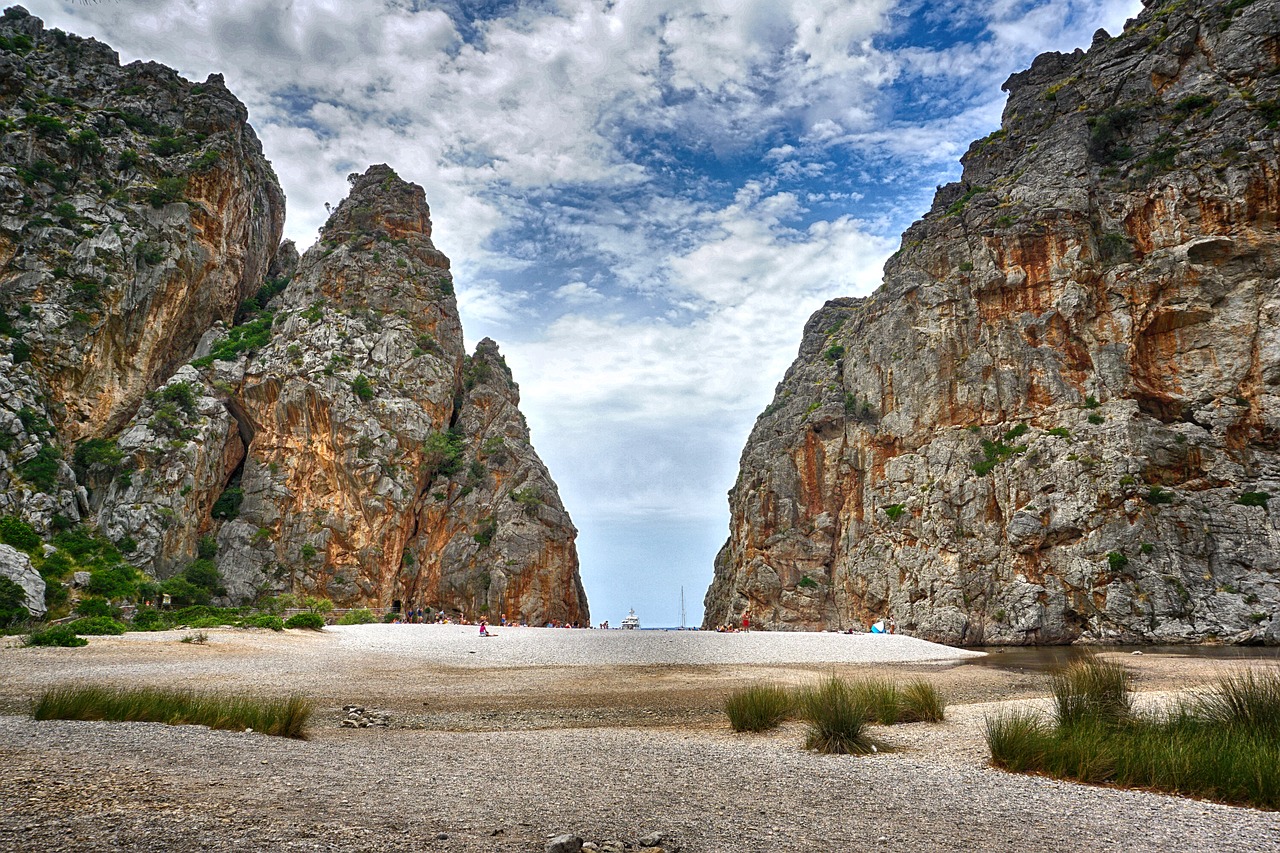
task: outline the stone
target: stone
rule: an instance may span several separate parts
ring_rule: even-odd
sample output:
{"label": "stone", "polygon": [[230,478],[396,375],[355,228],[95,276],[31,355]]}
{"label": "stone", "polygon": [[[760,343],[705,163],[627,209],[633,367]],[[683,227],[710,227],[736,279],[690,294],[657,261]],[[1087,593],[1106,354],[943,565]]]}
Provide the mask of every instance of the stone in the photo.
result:
{"label": "stone", "polygon": [[546,853],[580,853],[583,848],[583,839],[577,835],[565,834],[550,839],[545,848]]}
{"label": "stone", "polygon": [[1280,609],[1280,530],[1266,502],[1280,491],[1280,336],[1270,318],[1280,311],[1280,260],[1277,132],[1257,104],[1278,99],[1280,83],[1271,73],[1277,28],[1274,12],[1257,3],[1228,21],[1210,0],[1148,6],[1119,36],[1096,39],[1089,52],[1044,55],[1004,84],[1009,96],[1000,131],[969,146],[960,181],[940,188],[928,213],[907,230],[878,290],[867,298],[835,298],[809,318],[798,354],[746,442],[730,500],[731,528],[705,599],[705,628],[751,619],[752,627],[781,630],[856,629],[890,616],[908,634],[952,644],[1255,642],[1260,621]]}
{"label": "stone", "polygon": [[45,599],[46,584],[42,576],[32,565],[28,555],[8,545],[0,544],[0,577],[5,577],[19,586],[24,591],[26,608],[33,618],[42,618],[46,612]]}
{"label": "stone", "polygon": [[91,573],[87,571],[78,571],[73,573],[72,586],[76,588],[84,588],[88,586],[91,580]]}

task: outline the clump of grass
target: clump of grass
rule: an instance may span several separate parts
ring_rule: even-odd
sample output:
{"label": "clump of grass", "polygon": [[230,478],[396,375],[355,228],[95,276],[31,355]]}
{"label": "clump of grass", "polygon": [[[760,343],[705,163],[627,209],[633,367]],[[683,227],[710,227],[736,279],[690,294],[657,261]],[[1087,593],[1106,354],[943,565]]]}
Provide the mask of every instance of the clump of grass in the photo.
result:
{"label": "clump of grass", "polygon": [[1111,783],[1264,808],[1280,809],[1280,672],[1234,674],[1223,678],[1209,691],[1160,714],[1137,715],[1132,711],[1127,679],[1095,661],[1076,665],[1055,678],[1056,719],[1051,725],[1026,712],[987,720],[986,737],[993,765],[1016,772],[1041,773],[1093,783]]}
{"label": "clump of grass", "polygon": [[1038,772],[1044,765],[1050,734],[1045,724],[1031,712],[1019,711],[986,718],[985,735],[993,766],[1013,772],[1026,773]]}
{"label": "clump of grass", "polygon": [[867,710],[867,721],[892,726],[900,721],[902,710],[901,695],[896,684],[885,679],[875,678],[864,678],[853,682],[850,687],[859,701]]}
{"label": "clump of grass", "polygon": [[923,722],[938,723],[945,719],[945,701],[932,684],[922,679],[916,679],[905,685],[901,691],[901,722]]}
{"label": "clump of grass", "polygon": [[180,642],[187,644],[206,644],[208,641],[208,634],[204,631],[198,631],[193,633],[187,634],[181,638]]}
{"label": "clump of grass", "polygon": [[1061,727],[1096,721],[1115,723],[1128,719],[1132,710],[1132,702],[1129,690],[1130,676],[1122,665],[1090,657],[1073,663],[1051,677],[1057,723]]}
{"label": "clump of grass", "polygon": [[800,692],[797,704],[803,717],[809,725],[806,748],[829,754],[866,754],[881,748],[867,735],[866,726],[872,711],[864,694],[836,676],[830,676],[817,686]]}
{"label": "clump of grass", "polygon": [[919,722],[941,722],[945,715],[945,702],[932,684],[918,678],[900,688],[897,684],[886,679],[867,678],[854,682],[851,686],[861,697],[868,709],[868,721],[886,725]]}
{"label": "clump of grass", "polygon": [[1243,671],[1221,677],[1213,688],[1198,701],[1198,714],[1226,730],[1258,733],[1280,742],[1280,677],[1273,673],[1267,676],[1259,676],[1251,671]]}
{"label": "clump of grass", "polygon": [[47,690],[33,706],[32,717],[37,720],[57,719],[160,722],[173,725],[195,724],[217,729],[238,730],[251,729],[265,734],[302,739],[313,708],[311,701],[295,694],[282,699],[241,695],[200,694],[192,691],[139,688],[65,686]]}
{"label": "clump of grass", "polygon": [[781,724],[793,711],[795,704],[792,694],[784,686],[769,684],[751,686],[737,691],[727,698],[724,704],[724,710],[734,731],[741,732],[757,732],[771,730]]}

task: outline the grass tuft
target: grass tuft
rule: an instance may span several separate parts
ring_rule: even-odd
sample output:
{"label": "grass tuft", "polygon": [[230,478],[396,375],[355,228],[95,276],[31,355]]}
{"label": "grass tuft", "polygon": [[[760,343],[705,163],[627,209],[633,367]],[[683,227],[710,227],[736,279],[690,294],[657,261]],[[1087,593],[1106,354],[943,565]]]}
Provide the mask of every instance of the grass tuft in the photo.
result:
{"label": "grass tuft", "polygon": [[735,732],[757,732],[771,730],[781,724],[793,711],[795,704],[792,694],[784,686],[765,684],[751,686],[735,692],[725,700],[724,709]]}
{"label": "grass tuft", "polygon": [[900,722],[922,722],[939,723],[945,720],[945,701],[932,684],[922,679],[917,679],[904,686],[901,691],[902,712]]}
{"label": "grass tuft", "polygon": [[1122,665],[1090,657],[1073,663],[1051,677],[1057,723],[1062,727],[1098,721],[1114,723],[1123,721],[1129,717],[1132,710],[1129,690],[1130,676]]}
{"label": "grass tuft", "polygon": [[57,719],[160,722],[173,725],[188,724],[204,725],[216,729],[239,730],[249,729],[269,735],[305,739],[305,728],[314,708],[309,700],[295,694],[282,699],[241,695],[228,696],[196,693],[191,691],[138,688],[66,686],[48,689],[32,707],[32,717],[37,720]]}
{"label": "grass tuft", "polygon": [[1029,712],[1020,711],[987,718],[985,722],[985,736],[991,755],[991,763],[996,767],[1014,772],[1026,773],[1037,772],[1043,768],[1050,734],[1045,725],[1038,717]]}
{"label": "grass tuft", "polygon": [[829,754],[867,754],[881,747],[868,736],[866,727],[872,711],[865,694],[838,677],[832,675],[815,687],[799,692],[798,706],[809,727],[806,743],[806,748]]}
{"label": "grass tuft", "polygon": [[1017,772],[1040,773],[1092,783],[1110,783],[1269,809],[1280,809],[1280,671],[1238,673],[1221,678],[1213,688],[1162,713],[1141,715],[1132,712],[1127,677],[1095,661],[1073,666],[1055,678],[1056,720],[1051,725],[1026,712],[986,720],[986,738],[993,766]]}

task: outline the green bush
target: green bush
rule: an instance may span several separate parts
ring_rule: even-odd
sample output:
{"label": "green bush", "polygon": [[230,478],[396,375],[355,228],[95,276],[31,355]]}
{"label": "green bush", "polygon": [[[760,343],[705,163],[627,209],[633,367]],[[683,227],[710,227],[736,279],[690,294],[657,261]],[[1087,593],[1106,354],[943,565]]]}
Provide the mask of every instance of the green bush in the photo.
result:
{"label": "green bush", "polygon": [[34,705],[31,716],[37,720],[59,719],[162,722],[168,724],[193,724],[235,731],[248,729],[270,735],[305,739],[305,729],[313,710],[312,702],[298,695],[281,698],[208,694],[152,688],[117,688],[68,686],[47,690]]}
{"label": "green bush", "polygon": [[41,538],[30,524],[14,516],[2,516],[0,520],[0,541],[22,551],[33,552],[39,549],[42,543]]}
{"label": "green bush", "polygon": [[18,465],[16,469],[22,478],[41,491],[48,493],[53,491],[57,485],[61,455],[57,449],[49,445],[42,445],[34,457]]}
{"label": "green bush", "polygon": [[356,396],[361,400],[366,402],[372,400],[375,395],[375,390],[373,385],[369,378],[363,374],[358,374],[351,383],[351,387]]}
{"label": "green bush", "polygon": [[22,587],[8,577],[0,576],[0,628],[6,628],[29,620],[30,614],[26,606],[26,594]]}
{"label": "green bush", "polygon": [[75,613],[81,617],[97,617],[116,618],[119,612],[117,608],[113,608],[107,600],[99,597],[89,597],[79,601],[76,606]]}
{"label": "green bush", "polygon": [[248,617],[241,621],[241,627],[250,628],[265,628],[274,631],[282,631],[285,626],[284,621],[278,616],[267,614],[260,614]]}
{"label": "green bush", "polygon": [[179,575],[164,581],[160,586],[161,592],[169,595],[171,605],[177,607],[187,607],[203,605],[207,605],[212,598],[209,590],[191,583],[186,577]]}
{"label": "green bush", "polygon": [[101,616],[96,616],[73,620],[67,626],[80,635],[120,635],[126,633],[126,626],[112,618]]}
{"label": "green bush", "polygon": [[213,518],[228,520],[237,518],[244,496],[243,491],[240,487],[228,486],[222,493],[212,506],[211,513]]}
{"label": "green bush", "polygon": [[168,204],[184,200],[187,184],[187,178],[183,176],[172,176],[158,179],[155,184],[146,194],[147,201],[155,208],[161,208]]}
{"label": "green bush", "polygon": [[891,521],[896,521],[906,512],[904,505],[900,504],[893,504],[883,508],[885,513]]}
{"label": "green bush", "polygon": [[128,563],[117,562],[109,565],[91,570],[90,581],[87,588],[90,593],[111,600],[136,597],[137,589],[141,577],[137,569]]}
{"label": "green bush", "polygon": [[146,632],[167,630],[170,626],[163,613],[153,608],[147,607],[140,607],[135,613],[129,628],[134,631]]}
{"label": "green bush", "polygon": [[1270,497],[1269,493],[1263,492],[1245,492],[1236,499],[1236,503],[1247,506],[1266,507]]}
{"label": "green bush", "polygon": [[114,474],[123,468],[124,456],[115,439],[103,439],[95,438],[81,441],[76,445],[73,455],[74,466],[81,474],[96,466],[102,466]]}
{"label": "green bush", "polygon": [[192,585],[207,591],[211,595],[224,595],[225,591],[221,575],[212,560],[206,559],[198,559],[191,562],[183,571],[182,576]]}
{"label": "green bush", "polygon": [[308,612],[295,614],[283,623],[285,628],[290,628],[320,630],[324,628],[325,624],[324,617],[318,613]]}
{"label": "green bush", "polygon": [[342,625],[355,625],[375,623],[377,620],[376,616],[368,608],[357,608],[349,611],[339,618],[337,624]]}
{"label": "green bush", "polygon": [[734,692],[726,699],[723,707],[733,730],[739,732],[759,732],[775,728],[789,716],[795,707],[795,699],[785,687],[765,684],[751,686]]}
{"label": "green bush", "polygon": [[26,639],[26,646],[79,647],[87,645],[88,641],[77,635],[74,629],[67,625],[55,625],[33,631]]}

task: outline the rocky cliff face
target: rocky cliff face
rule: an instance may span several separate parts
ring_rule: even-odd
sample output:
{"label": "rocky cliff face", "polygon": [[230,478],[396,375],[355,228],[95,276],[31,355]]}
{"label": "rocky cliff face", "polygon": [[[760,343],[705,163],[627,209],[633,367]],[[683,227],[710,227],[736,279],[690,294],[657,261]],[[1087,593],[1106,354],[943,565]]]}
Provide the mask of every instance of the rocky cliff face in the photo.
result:
{"label": "rocky cliff face", "polygon": [[731,530],[705,601],[708,627],[749,612],[755,624],[784,630],[858,626],[888,614],[916,635],[953,643],[1280,641],[1280,534],[1267,499],[1280,496],[1280,242],[1280,2],[1154,1],[1114,39],[1100,31],[1088,53],[1046,55],[1006,83],[1009,99],[1000,130],[969,148],[961,182],[941,188],[929,213],[907,231],[874,296],[828,302],[807,324],[800,353],[750,435],[731,497]]}
{"label": "rocky cliff face", "polygon": [[352,193],[331,216],[318,243],[300,259],[292,243],[280,244],[285,200],[240,105],[216,75],[195,86],[155,63],[120,67],[115,53],[99,43],[51,30],[16,6],[0,19],[0,429],[0,515],[18,516],[44,534],[82,520],[93,524],[157,580],[171,577],[197,558],[213,561],[233,602],[267,591],[312,593],[343,605],[399,603],[541,621],[589,622],[571,524],[518,412],[518,391],[494,343],[485,341],[467,357],[447,259],[434,247],[424,192],[381,165],[352,178]]}
{"label": "rocky cliff face", "polygon": [[292,276],[277,295],[265,292],[241,314],[237,326],[207,338],[193,364],[185,367],[140,410],[119,441],[140,462],[127,483],[109,485],[98,519],[112,539],[129,538],[161,577],[173,572],[200,553],[202,540],[216,542],[215,562],[233,599],[243,600],[261,591],[298,591],[348,605],[416,606],[542,621],[589,622],[573,541],[576,534],[547,472],[535,454],[518,408],[518,391],[494,343],[483,340],[472,357],[465,355],[447,259],[432,245],[429,213],[421,187],[406,183],[384,165],[352,178],[352,193],[334,212],[317,243],[298,261],[283,260],[279,271]]}
{"label": "rocky cliff face", "polygon": [[89,510],[68,462],[76,440],[115,432],[131,417],[151,391],[191,357],[202,335],[214,321],[230,321],[238,303],[258,286],[279,243],[284,214],[284,197],[249,125],[244,106],[228,92],[217,74],[198,86],[151,62],[120,66],[116,54],[103,44],[44,28],[40,20],[14,6],[0,20],[0,336],[7,354],[0,356],[0,513],[19,514],[45,529],[55,516],[77,521]]}

